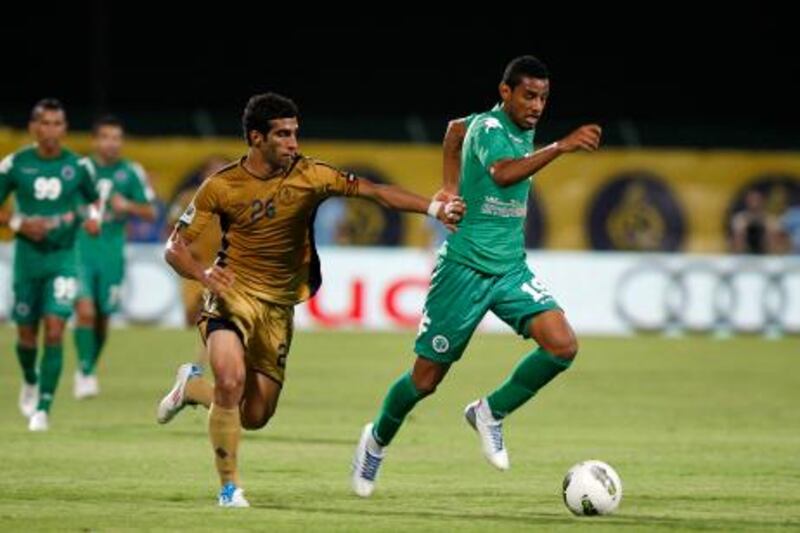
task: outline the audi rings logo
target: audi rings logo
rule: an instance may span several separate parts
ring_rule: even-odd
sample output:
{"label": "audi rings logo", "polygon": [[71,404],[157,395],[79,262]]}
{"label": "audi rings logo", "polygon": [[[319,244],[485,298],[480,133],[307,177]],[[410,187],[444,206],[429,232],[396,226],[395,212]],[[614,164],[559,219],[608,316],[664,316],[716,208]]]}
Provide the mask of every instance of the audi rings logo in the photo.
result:
{"label": "audi rings logo", "polygon": [[637,264],[623,273],[615,289],[615,308],[620,317],[633,329],[643,332],[741,333],[800,334],[800,262],[789,259],[768,258],[760,260],[722,259],[703,260],[681,259],[677,260],[649,261]]}

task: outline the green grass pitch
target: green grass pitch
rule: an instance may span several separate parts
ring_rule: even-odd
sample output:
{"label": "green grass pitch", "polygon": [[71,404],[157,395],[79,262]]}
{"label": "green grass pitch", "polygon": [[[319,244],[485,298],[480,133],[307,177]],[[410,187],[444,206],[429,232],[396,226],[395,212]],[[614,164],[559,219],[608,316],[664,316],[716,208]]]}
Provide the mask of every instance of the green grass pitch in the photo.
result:
{"label": "green grass pitch", "polygon": [[[196,342],[194,332],[136,328],[113,331],[100,370],[102,396],[79,403],[71,397],[74,351],[69,338],[64,372],[47,433],[30,434],[16,405],[20,376],[14,354],[14,329],[0,328],[0,531],[47,530],[70,531],[160,530],[257,531],[389,531],[584,530],[589,531],[800,530],[800,346],[796,338],[783,341],[640,338],[584,340],[574,367],[506,421],[506,435],[513,468],[505,473],[494,471],[481,456],[477,438],[461,418],[464,405],[499,383],[529,346],[510,335],[479,335],[436,394],[417,406],[388,452],[374,497],[363,501],[349,493],[349,465],[362,425],[372,418],[388,385],[410,365],[413,334],[298,333],[289,359],[287,382],[277,414],[265,429],[245,435],[240,453],[241,470],[251,509],[218,509],[215,502],[217,482],[205,429],[206,411],[187,409],[167,427],[154,422],[157,399],[170,387],[177,364],[194,357]],[[561,501],[561,478],[572,464],[591,457],[604,460],[619,470],[625,494],[616,515],[579,519],[570,515]]]}

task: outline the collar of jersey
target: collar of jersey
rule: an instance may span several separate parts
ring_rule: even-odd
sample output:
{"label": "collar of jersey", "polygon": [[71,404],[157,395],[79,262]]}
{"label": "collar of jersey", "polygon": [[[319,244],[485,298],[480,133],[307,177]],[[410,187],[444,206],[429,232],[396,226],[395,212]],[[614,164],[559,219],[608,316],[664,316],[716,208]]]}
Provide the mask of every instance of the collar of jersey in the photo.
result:
{"label": "collar of jersey", "polygon": [[123,162],[122,158],[119,159],[114,163],[110,165],[103,165],[93,156],[89,157],[96,169],[111,170],[122,166]]}
{"label": "collar of jersey", "polygon": [[515,124],[508,116],[499,104],[489,112],[490,114],[498,119],[508,130],[513,136],[524,138],[529,134],[532,136],[536,130],[524,130]]}
{"label": "collar of jersey", "polygon": [[288,177],[302,157],[299,153],[298,153],[288,168],[283,173],[268,177],[260,176],[248,170],[244,163],[246,159],[246,155],[241,156],[238,163],[239,167],[248,175],[262,181],[269,181],[274,179],[278,179],[282,180]]}

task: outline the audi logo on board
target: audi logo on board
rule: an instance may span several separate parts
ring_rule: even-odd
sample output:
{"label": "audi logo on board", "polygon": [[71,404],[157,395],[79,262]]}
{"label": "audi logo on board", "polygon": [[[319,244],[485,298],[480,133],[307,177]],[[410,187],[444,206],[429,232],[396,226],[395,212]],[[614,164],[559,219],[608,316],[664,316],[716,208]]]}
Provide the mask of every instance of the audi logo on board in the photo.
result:
{"label": "audi logo on board", "polygon": [[619,316],[633,329],[642,332],[732,333],[800,334],[800,261],[757,259],[750,260],[737,258],[726,262],[691,259],[673,260],[665,259],[645,260],[633,266],[620,277],[615,290],[615,308]]}

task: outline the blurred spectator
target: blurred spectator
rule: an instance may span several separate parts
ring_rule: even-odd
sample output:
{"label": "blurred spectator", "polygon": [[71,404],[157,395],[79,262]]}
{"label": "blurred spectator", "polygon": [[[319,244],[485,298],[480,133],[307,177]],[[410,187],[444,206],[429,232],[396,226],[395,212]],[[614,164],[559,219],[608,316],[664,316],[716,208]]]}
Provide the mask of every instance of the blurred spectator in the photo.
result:
{"label": "blurred spectator", "polygon": [[782,228],[787,238],[787,252],[794,254],[800,254],[800,206],[793,206],[786,210],[781,219]]}
{"label": "blurred spectator", "polygon": [[745,208],[734,214],[731,221],[733,251],[737,253],[756,254],[767,254],[779,252],[780,232],[779,218],[767,211],[764,195],[756,190],[749,190],[745,197]]}
{"label": "blurred spectator", "polygon": [[[156,243],[162,241],[163,229],[165,225],[167,211],[165,203],[156,197],[153,202],[156,212],[156,219],[149,221],[141,218],[134,215],[130,215],[127,227],[128,242],[149,243]],[[148,181],[152,184],[151,176],[148,172]]]}
{"label": "blurred spectator", "polygon": [[314,236],[316,245],[321,246],[333,246],[339,244],[342,238],[342,230],[341,225],[345,215],[346,209],[345,200],[337,197],[332,197],[321,203],[318,209],[314,225]]}

